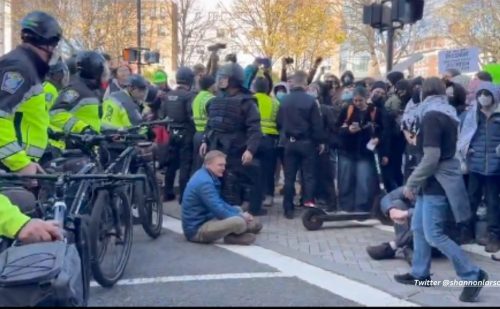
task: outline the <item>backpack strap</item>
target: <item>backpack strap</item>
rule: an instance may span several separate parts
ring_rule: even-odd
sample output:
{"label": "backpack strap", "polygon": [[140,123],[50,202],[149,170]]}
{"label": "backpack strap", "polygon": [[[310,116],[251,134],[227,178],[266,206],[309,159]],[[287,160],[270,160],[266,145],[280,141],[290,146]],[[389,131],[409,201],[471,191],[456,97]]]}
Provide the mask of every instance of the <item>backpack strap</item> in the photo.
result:
{"label": "backpack strap", "polygon": [[370,117],[372,122],[375,122],[377,109],[375,106],[372,111],[370,113]]}
{"label": "backpack strap", "polygon": [[349,123],[354,112],[354,107],[351,103],[348,107],[347,116],[344,122],[344,125],[348,125],[348,123]]}

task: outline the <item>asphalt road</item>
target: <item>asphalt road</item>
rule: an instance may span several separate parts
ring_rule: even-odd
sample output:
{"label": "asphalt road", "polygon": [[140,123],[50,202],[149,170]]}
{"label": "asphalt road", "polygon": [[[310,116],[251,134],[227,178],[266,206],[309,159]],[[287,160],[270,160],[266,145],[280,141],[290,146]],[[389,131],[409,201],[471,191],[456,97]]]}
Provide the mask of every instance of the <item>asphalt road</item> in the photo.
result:
{"label": "asphalt road", "polygon": [[201,245],[189,243],[181,235],[165,229],[161,237],[156,240],[150,240],[139,225],[134,228],[134,242],[130,259],[124,276],[117,286],[110,288],[102,288],[93,282],[90,298],[90,306],[358,306],[356,302],[346,299],[321,287],[309,283],[292,274],[287,273],[215,245]]}

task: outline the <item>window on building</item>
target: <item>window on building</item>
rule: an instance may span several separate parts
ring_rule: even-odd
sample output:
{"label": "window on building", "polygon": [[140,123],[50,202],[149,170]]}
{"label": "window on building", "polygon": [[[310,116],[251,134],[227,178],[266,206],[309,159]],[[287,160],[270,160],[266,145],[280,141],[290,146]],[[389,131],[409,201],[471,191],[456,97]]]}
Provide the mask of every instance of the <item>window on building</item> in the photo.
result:
{"label": "window on building", "polygon": [[162,6],[159,11],[160,11],[159,17],[162,18],[166,18],[168,17],[168,13],[167,8]]}
{"label": "window on building", "polygon": [[167,30],[165,26],[163,25],[158,25],[158,36],[162,37],[167,36]]}

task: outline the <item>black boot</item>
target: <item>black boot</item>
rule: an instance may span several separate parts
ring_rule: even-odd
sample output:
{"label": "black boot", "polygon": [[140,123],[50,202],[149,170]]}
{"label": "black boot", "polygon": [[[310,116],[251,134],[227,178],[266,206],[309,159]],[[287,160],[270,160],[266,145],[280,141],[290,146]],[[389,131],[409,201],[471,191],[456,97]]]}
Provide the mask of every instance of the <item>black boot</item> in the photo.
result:
{"label": "black boot", "polygon": [[392,249],[392,248],[389,243],[382,243],[382,244],[374,246],[370,246],[366,248],[366,250],[368,254],[372,259],[376,260],[391,259],[395,257],[395,255],[396,251]]}

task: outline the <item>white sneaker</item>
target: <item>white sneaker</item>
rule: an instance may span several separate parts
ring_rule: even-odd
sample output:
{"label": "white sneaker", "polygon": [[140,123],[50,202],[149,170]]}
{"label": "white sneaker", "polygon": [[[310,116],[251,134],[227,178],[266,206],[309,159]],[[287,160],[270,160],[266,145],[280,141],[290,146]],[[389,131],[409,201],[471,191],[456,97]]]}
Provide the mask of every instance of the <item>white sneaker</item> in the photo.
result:
{"label": "white sneaker", "polygon": [[263,206],[268,207],[269,207],[273,206],[274,202],[274,198],[271,196],[266,196],[264,202],[263,201]]}

